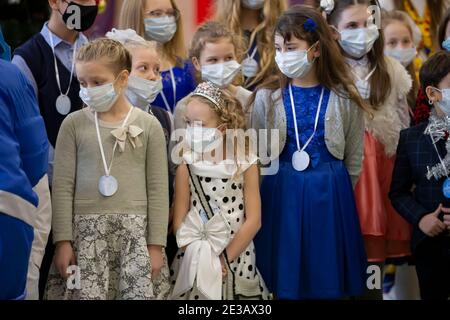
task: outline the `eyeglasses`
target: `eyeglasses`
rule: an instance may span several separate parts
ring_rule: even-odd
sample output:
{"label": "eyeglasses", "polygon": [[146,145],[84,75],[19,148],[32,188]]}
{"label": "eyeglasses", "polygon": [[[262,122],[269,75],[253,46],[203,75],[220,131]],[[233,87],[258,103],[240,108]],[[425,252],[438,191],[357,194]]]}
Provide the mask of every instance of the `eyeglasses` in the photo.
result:
{"label": "eyeglasses", "polygon": [[155,10],[148,12],[145,13],[146,17],[153,18],[159,18],[167,16],[170,17],[174,17],[176,21],[177,20],[180,18],[180,11],[176,9],[171,9],[166,11],[162,10]]}

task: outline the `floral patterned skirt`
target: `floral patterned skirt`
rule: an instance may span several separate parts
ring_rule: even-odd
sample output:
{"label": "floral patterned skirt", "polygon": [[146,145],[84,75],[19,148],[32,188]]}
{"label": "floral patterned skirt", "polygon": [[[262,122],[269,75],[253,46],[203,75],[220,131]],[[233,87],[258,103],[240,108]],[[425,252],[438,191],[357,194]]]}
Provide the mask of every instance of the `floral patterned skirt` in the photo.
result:
{"label": "floral patterned skirt", "polygon": [[49,300],[70,300],[87,299],[91,300],[134,299],[166,299],[170,290],[169,279],[169,272],[165,255],[165,265],[156,279],[151,278],[151,264],[147,248],[146,237],[147,219],[146,215],[118,214],[84,214],[82,215],[75,215],[73,224],[74,236],[73,247],[77,263],[75,274],[66,281],[59,274],[54,265],[50,269],[45,296]]}

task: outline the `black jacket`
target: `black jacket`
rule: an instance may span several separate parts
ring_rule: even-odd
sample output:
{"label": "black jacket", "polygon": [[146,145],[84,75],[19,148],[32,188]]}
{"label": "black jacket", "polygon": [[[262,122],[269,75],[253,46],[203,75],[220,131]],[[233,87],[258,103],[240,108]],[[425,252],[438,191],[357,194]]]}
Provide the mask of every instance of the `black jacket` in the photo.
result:
{"label": "black jacket", "polygon": [[[423,216],[436,210],[440,203],[445,207],[450,207],[450,199],[445,198],[442,189],[445,177],[438,180],[432,177],[429,181],[426,177],[427,166],[432,167],[440,162],[430,136],[423,133],[429,123],[427,122],[415,126],[401,131],[399,143],[397,149],[397,154],[389,196],[393,206],[401,216],[413,225],[414,229],[412,239],[412,249],[414,250],[420,242],[428,237],[419,229],[418,224]],[[437,145],[441,157],[444,158],[446,153],[444,140],[440,140]]]}

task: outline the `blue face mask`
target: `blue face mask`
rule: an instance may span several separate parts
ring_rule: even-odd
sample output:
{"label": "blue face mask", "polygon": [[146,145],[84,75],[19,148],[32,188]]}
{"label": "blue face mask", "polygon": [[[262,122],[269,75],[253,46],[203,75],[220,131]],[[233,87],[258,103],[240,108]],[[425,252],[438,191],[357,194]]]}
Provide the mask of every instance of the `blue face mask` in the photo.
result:
{"label": "blue face mask", "polygon": [[445,50],[450,52],[450,37],[448,38],[444,41],[442,43],[442,48],[445,49]]}
{"label": "blue face mask", "polygon": [[10,61],[11,59],[11,50],[9,46],[4,39],[3,36],[1,29],[0,27],[0,59],[7,60],[5,61]]}
{"label": "blue face mask", "polygon": [[144,18],[145,30],[146,34],[149,39],[156,41],[160,43],[166,43],[170,41],[174,36],[177,30],[177,23],[175,17],[165,16],[166,17],[154,18]]}
{"label": "blue face mask", "polygon": [[438,103],[438,107],[444,112],[446,116],[450,116],[450,88],[443,89],[433,88],[436,90],[440,92],[442,96],[441,102],[440,100]]}

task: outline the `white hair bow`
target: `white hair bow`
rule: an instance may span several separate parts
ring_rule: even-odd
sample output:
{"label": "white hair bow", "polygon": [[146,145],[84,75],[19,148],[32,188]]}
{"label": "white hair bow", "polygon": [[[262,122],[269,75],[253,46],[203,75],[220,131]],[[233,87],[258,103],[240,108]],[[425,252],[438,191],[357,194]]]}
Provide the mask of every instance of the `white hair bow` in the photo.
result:
{"label": "white hair bow", "polygon": [[145,42],[145,39],[138,35],[135,30],[131,29],[120,30],[118,29],[113,28],[111,31],[106,33],[106,37],[110,39],[115,40],[124,44],[128,42]]}
{"label": "white hair bow", "polygon": [[324,11],[327,15],[331,13],[333,11],[335,4],[334,0],[321,0],[320,2],[320,6]]}

